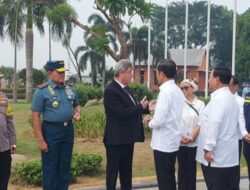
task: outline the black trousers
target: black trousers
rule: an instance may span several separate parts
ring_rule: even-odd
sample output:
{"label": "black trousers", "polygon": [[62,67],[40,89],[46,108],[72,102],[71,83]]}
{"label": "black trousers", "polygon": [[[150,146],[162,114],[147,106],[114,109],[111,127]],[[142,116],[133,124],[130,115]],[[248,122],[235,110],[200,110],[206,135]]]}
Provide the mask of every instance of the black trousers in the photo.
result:
{"label": "black trousers", "polygon": [[154,150],[155,169],[156,169],[157,178],[159,190],[176,190],[175,169],[175,164],[177,152],[168,153],[164,152],[159,152],[161,151]]}
{"label": "black trousers", "polygon": [[106,186],[107,190],[114,190],[116,189],[116,185],[118,174],[119,172],[119,177],[121,186],[121,190],[131,190],[132,188],[132,165],[134,148],[134,144],[126,144],[122,145],[105,145],[106,149],[107,162],[106,169]]}
{"label": "black trousers", "polygon": [[239,159],[238,172],[237,177],[238,175],[238,187],[240,190],[240,163],[241,159],[242,145],[242,141],[243,140],[239,139]]}
{"label": "black trousers", "polygon": [[9,149],[8,151],[0,152],[0,190],[7,190],[8,183],[10,175],[11,169],[11,153]]}
{"label": "black trousers", "polygon": [[250,143],[248,143],[244,141],[243,142],[243,153],[247,164],[248,170],[248,176],[250,182]]}
{"label": "black trousers", "polygon": [[196,163],[196,155],[197,147],[192,147],[180,146],[179,150],[177,154],[178,164],[178,190],[196,190],[196,174],[197,170]]}
{"label": "black trousers", "polygon": [[239,190],[238,177],[238,166],[231,167],[225,168],[218,168],[206,166],[202,164],[201,165],[201,166],[204,177],[206,184],[208,190]]}

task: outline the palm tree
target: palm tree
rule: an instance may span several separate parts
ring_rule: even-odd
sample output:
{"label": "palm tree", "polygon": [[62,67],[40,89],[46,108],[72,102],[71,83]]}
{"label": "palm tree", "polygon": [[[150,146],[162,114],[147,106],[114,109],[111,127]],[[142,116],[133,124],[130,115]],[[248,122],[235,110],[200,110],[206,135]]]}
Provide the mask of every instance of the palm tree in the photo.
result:
{"label": "palm tree", "polygon": [[66,30],[67,31],[63,31],[65,32],[63,33],[61,41],[62,41],[62,45],[67,49],[68,55],[70,59],[70,60],[74,67],[76,71],[79,78],[79,81],[82,82],[81,70],[79,65],[80,65],[77,57],[71,46],[70,41],[72,34],[72,26],[69,22]]}
{"label": "palm tree", "polygon": [[[40,0],[36,1],[32,0],[26,0],[27,17],[26,24],[25,40],[26,58],[26,88],[26,100],[27,102],[31,102],[32,95],[33,91],[33,76],[32,78],[33,70],[33,25],[34,23],[42,36],[44,33],[44,29],[43,25],[44,17],[45,19],[47,9],[57,5],[58,3],[62,3],[66,1],[62,0]],[[50,28],[51,30],[50,22],[49,23],[49,58],[51,61],[51,35]]]}
{"label": "palm tree", "polygon": [[[81,71],[83,71],[87,68],[87,64],[89,60],[90,62],[91,69],[91,73],[92,85],[98,84],[97,83],[97,79],[96,81],[97,75],[97,71],[100,67],[101,63],[103,65],[105,61],[105,56],[102,56],[98,54],[94,51],[92,49],[90,46],[88,40],[87,42],[87,46],[79,46],[75,51],[76,58],[78,59],[78,56],[79,58],[79,67]],[[86,52],[83,54],[79,57],[79,53],[83,51]]]}
{"label": "palm tree", "polygon": [[[116,53],[118,50],[118,46],[116,42],[115,32],[114,31],[111,23],[107,22],[106,22],[104,18],[98,14],[91,14],[88,19],[88,23],[92,24],[91,28],[95,31],[99,31],[97,32],[101,35],[99,36],[104,36],[110,45],[111,43],[112,50]],[[85,32],[84,37],[85,41],[91,40],[90,41],[91,45],[90,46],[94,52],[95,50],[95,52],[100,55],[100,63],[101,65],[99,66],[101,73],[102,79],[102,86],[104,90],[106,78],[106,65],[105,56],[106,52],[100,52],[98,49],[98,45],[99,47],[100,43],[96,44],[93,44],[93,41],[96,41],[96,37],[89,33],[90,32]],[[122,22],[121,25],[122,27]]]}
{"label": "palm tree", "polygon": [[145,64],[146,63],[147,57],[147,52],[148,34],[148,28],[147,26],[143,26],[138,29],[134,27],[134,28],[131,29],[132,33],[133,43],[132,54],[133,52],[133,63],[135,66],[135,62],[138,61],[139,72],[142,60]]}
{"label": "palm tree", "polygon": [[17,51],[17,46],[21,47],[23,42],[23,28],[22,28],[24,20],[24,16],[23,12],[25,3],[24,0],[1,0],[0,3],[0,15],[2,15],[2,22],[5,27],[6,24],[6,32],[8,35],[11,41],[14,45],[14,64],[13,85],[13,102],[17,102]]}

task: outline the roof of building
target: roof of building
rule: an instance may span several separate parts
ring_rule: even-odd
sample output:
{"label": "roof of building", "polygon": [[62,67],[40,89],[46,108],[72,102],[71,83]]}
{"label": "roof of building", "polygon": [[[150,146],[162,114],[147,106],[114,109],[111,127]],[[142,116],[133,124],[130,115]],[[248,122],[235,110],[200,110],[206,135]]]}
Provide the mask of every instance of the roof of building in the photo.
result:
{"label": "roof of building", "polygon": [[[202,59],[204,54],[206,51],[205,49],[187,49],[187,66],[197,66],[197,67],[202,63]],[[177,66],[183,66],[184,64],[184,49],[169,49],[170,56],[173,61],[175,61],[175,62]]]}

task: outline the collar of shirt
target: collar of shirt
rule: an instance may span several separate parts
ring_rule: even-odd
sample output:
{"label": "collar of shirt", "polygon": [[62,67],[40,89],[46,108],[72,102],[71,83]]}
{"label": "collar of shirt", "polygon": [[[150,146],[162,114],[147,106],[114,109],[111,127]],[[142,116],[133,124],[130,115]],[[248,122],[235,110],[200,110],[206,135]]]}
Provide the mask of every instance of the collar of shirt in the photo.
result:
{"label": "collar of shirt", "polygon": [[160,85],[159,89],[161,90],[165,88],[166,86],[175,84],[174,80],[172,79],[170,80],[169,80]]}
{"label": "collar of shirt", "polygon": [[197,101],[198,100],[196,96],[195,96],[192,102],[191,102],[187,99],[185,97],[185,101],[190,104],[193,105],[194,105]]}
{"label": "collar of shirt", "polygon": [[215,97],[222,92],[229,91],[229,88],[227,87],[223,87],[221,88],[220,88],[216,90],[212,93],[211,94],[211,99]]}
{"label": "collar of shirt", "polygon": [[122,87],[120,88],[124,89],[125,85],[124,85],[121,83],[116,79],[113,79]]}
{"label": "collar of shirt", "polygon": [[238,97],[239,96],[237,92],[233,94],[235,95],[233,96]]}
{"label": "collar of shirt", "polygon": [[60,86],[59,86],[52,80],[48,80],[48,85],[52,87],[52,89],[55,89],[57,87],[64,87],[66,85],[64,84]]}

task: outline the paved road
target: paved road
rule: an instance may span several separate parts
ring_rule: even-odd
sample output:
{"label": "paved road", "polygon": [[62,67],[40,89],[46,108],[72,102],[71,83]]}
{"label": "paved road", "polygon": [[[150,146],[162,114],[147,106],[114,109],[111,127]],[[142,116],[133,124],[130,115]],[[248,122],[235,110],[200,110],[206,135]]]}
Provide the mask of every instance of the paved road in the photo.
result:
{"label": "paved road", "polygon": [[[158,187],[156,186],[156,182],[149,182],[151,183],[140,184],[136,184],[134,189],[135,190],[158,190]],[[243,176],[241,179],[240,184],[240,190],[249,190],[248,184],[249,186],[249,184],[247,176]],[[207,190],[206,186],[203,180],[199,180],[197,183],[197,189],[200,190]],[[105,190],[105,188],[103,187],[93,187],[91,188],[78,188],[73,190]]]}
{"label": "paved road", "polygon": [[[243,178],[242,180],[241,178],[240,186],[240,190],[249,190],[248,184],[248,180],[247,178]],[[197,182],[197,189],[200,190],[207,190],[207,189],[204,182]],[[153,187],[151,188],[146,188],[136,189],[139,190],[158,190],[158,189],[157,187]]]}

